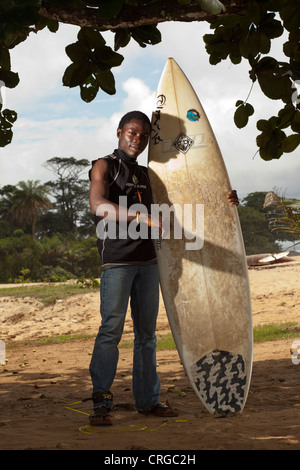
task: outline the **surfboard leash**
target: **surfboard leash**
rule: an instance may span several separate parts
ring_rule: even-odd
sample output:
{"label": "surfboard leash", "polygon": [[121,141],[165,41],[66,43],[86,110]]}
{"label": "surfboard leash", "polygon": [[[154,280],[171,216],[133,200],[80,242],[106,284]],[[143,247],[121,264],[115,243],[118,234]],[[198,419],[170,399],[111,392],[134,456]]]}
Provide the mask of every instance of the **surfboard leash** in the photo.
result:
{"label": "surfboard leash", "polygon": [[[156,431],[162,428],[168,424],[177,423],[187,422],[187,420],[181,420],[176,419],[172,420],[166,420],[161,424],[157,427],[150,429],[145,425],[141,425],[129,424],[126,428],[122,429],[103,429],[105,428],[100,429],[90,425],[80,426],[79,431],[85,434],[111,433],[118,433],[140,431],[146,431],[151,432]],[[81,403],[91,400],[93,398],[88,398],[75,402],[64,405],[65,409],[83,414],[89,416],[89,413],[83,411],[73,407]],[[115,405],[116,408],[122,406],[122,404],[118,404],[120,405]]]}

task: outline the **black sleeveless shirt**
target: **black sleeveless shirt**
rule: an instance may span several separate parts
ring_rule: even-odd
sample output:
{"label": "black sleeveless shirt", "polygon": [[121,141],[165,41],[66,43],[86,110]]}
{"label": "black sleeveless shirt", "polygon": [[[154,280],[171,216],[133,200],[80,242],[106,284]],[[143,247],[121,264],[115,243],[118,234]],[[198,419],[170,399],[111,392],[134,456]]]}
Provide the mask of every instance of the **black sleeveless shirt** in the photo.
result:
{"label": "black sleeveless shirt", "polygon": [[[126,223],[114,223],[112,231],[109,230],[108,225],[105,226],[105,220],[95,216],[98,237],[97,244],[102,263],[102,270],[121,265],[132,265],[151,264],[156,262],[156,255],[154,245],[151,239],[151,232],[150,228],[144,226],[139,237],[139,226],[136,220]],[[152,194],[147,168],[139,165],[138,163],[118,148],[110,155],[103,157],[107,163],[108,167],[109,189],[109,201],[122,206],[129,207],[135,205],[133,208],[151,214]],[[91,180],[91,169],[88,176]],[[91,162],[93,166],[97,160]],[[134,238],[129,234],[134,233]]]}

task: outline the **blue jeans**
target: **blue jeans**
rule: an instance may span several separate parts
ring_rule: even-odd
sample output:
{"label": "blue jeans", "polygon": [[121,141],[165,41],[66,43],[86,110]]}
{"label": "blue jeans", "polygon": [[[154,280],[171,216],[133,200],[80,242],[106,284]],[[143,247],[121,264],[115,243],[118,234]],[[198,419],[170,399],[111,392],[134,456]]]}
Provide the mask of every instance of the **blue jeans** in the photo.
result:
{"label": "blue jeans", "polygon": [[[156,369],[156,322],[158,313],[159,291],[159,278],[157,264],[143,266],[123,266],[109,269],[102,272],[100,288],[101,302],[100,310],[102,321],[95,342],[94,349],[90,365],[90,371],[93,387],[93,394],[109,392],[115,377],[119,355],[118,345],[122,335],[128,303],[130,297],[131,314],[133,322],[134,334],[133,372],[132,381],[133,393],[135,400],[135,405],[138,410],[144,410],[159,402],[160,384]],[[101,406],[112,407],[112,401],[108,399],[94,403],[94,408]]]}

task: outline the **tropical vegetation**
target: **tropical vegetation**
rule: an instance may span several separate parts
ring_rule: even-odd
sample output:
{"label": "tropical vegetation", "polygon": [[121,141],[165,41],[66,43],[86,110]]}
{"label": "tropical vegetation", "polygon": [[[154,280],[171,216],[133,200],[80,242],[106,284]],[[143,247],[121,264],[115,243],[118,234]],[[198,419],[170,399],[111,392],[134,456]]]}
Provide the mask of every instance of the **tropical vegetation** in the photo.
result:
{"label": "tropical vegetation", "polygon": [[[97,247],[97,239],[93,217],[90,212],[88,196],[89,182],[86,177],[90,162],[84,159],[78,160],[74,158],[54,157],[44,164],[54,173],[54,179],[43,184],[38,181],[21,181],[15,186],[7,185],[0,188],[0,283],[12,282],[21,283],[31,281],[64,281],[68,279],[92,279],[100,277],[100,259]],[[279,251],[281,241],[288,240],[294,242],[299,239],[299,220],[300,212],[299,201],[289,201],[289,215],[285,214],[285,228],[289,227],[288,231],[282,231],[280,226],[276,226],[277,230],[274,229],[274,207],[266,206],[267,192],[253,192],[244,198],[238,208],[247,254]],[[298,221],[298,230],[294,231],[296,221]],[[290,216],[291,225],[287,224]],[[273,215],[270,220],[271,207]]]}
{"label": "tropical vegetation", "polygon": [[73,158],[66,158],[56,157],[47,161],[46,165],[53,170],[55,178],[43,185],[38,181],[19,182],[16,186],[6,185],[0,189],[0,282],[49,281],[60,281],[79,277],[96,278],[100,276],[100,261],[96,244],[97,239],[93,219],[90,212],[88,200],[89,181],[81,175],[87,172],[87,167],[91,164],[86,160],[77,160]]}

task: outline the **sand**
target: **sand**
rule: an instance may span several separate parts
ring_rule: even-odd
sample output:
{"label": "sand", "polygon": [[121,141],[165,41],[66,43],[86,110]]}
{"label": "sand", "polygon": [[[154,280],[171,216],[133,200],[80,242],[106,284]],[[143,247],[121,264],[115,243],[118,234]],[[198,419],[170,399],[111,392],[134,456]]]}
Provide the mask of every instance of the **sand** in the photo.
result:
{"label": "sand", "polygon": [[[112,389],[115,399],[114,426],[109,428],[95,428],[98,432],[87,434],[88,416],[92,409],[90,376],[88,369],[94,342],[93,338],[61,344],[49,344],[34,346],[28,341],[63,334],[85,333],[95,336],[99,326],[99,293],[87,292],[62,301],[57,301],[54,306],[43,308],[42,304],[33,299],[14,300],[9,297],[0,297],[1,340],[13,344],[6,352],[7,364],[0,366],[0,449],[5,450],[100,450],[111,457],[113,451],[130,451],[137,450],[160,451],[241,450],[291,450],[300,449],[300,365],[292,363],[290,349],[294,340],[281,340],[254,344],[254,361],[250,392],[243,412],[231,418],[221,418],[208,413],[195,394],[184,372],[176,350],[158,352],[157,359],[161,385],[161,402],[169,401],[178,411],[178,418],[166,422],[160,418],[140,416],[134,409],[131,388],[132,350],[121,348],[117,375]],[[290,262],[249,269],[254,325],[266,323],[299,322],[300,314],[300,291],[299,287],[300,259],[293,258]],[[170,331],[162,302],[157,327],[159,335]],[[132,338],[131,315],[127,315],[123,340]],[[186,395],[181,397],[179,391]]]}

